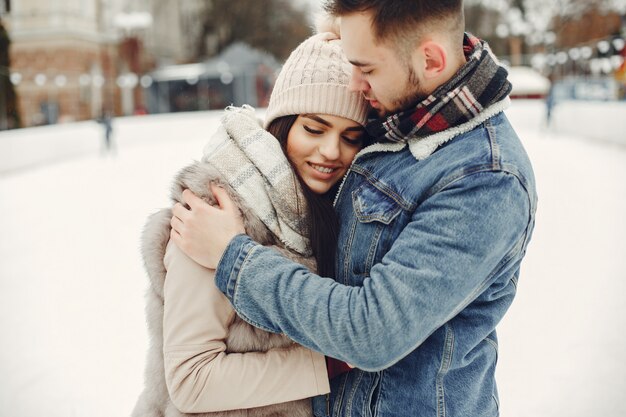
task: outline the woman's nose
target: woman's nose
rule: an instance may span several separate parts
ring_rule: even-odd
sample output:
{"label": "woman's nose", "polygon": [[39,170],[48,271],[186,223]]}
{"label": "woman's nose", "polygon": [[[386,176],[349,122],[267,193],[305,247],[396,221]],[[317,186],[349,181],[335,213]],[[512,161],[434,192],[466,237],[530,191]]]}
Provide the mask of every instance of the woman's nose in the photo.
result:
{"label": "woman's nose", "polygon": [[333,161],[339,159],[341,152],[339,140],[335,135],[329,135],[321,141],[319,147],[319,151],[322,156],[327,160]]}

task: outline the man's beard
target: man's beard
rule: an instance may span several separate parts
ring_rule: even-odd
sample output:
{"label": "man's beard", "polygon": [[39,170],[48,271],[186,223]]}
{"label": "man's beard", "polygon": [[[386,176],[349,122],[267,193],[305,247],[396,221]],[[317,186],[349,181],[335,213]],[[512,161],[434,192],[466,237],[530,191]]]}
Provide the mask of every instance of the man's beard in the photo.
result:
{"label": "man's beard", "polygon": [[412,68],[408,67],[408,76],[407,85],[403,91],[409,92],[404,96],[393,101],[393,105],[394,109],[393,113],[397,113],[403,111],[413,109],[421,102],[428,97],[429,93],[425,91]]}
{"label": "man's beard", "polygon": [[402,97],[392,99],[390,108],[376,109],[372,109],[371,116],[375,113],[380,119],[403,111],[413,109],[421,102],[428,97],[430,93],[424,91],[423,86],[417,78],[415,73],[409,66],[408,71],[408,77],[407,84],[403,91],[407,91],[407,94]]}

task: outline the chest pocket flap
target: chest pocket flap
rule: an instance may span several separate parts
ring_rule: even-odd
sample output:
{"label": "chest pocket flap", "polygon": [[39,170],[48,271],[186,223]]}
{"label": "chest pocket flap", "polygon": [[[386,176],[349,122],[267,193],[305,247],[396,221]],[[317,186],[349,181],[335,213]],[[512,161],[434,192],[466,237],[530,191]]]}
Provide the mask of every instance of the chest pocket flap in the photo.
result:
{"label": "chest pocket flap", "polygon": [[353,206],[358,220],[362,223],[379,222],[387,225],[400,213],[401,209],[400,205],[392,198],[387,194],[370,183],[366,182],[352,193]]}

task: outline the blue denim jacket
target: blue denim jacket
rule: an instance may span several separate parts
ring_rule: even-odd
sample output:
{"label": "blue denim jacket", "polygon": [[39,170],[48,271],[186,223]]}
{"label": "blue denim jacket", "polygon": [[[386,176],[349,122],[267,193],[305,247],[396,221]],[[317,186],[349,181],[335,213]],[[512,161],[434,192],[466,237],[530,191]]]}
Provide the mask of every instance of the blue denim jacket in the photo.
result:
{"label": "blue denim jacket", "polygon": [[494,373],[499,349],[495,328],[515,297],[521,262],[533,229],[536,199],[533,171],[525,150],[503,113],[498,113],[465,132],[430,143],[373,145],[358,155],[343,183],[335,203],[341,225],[338,249],[336,280],[321,278],[240,234],[229,245],[218,266],[215,284],[227,295],[239,315],[253,325],[271,332],[283,333],[302,345],[357,366],[353,371],[332,379],[330,396],[313,398],[315,416],[473,417],[498,416],[498,399]]}

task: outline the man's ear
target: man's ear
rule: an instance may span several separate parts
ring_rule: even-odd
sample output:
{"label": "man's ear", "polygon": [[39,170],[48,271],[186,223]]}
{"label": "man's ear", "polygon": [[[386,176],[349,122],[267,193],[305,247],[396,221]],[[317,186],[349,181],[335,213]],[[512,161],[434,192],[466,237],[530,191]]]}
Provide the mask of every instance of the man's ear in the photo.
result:
{"label": "man's ear", "polygon": [[420,50],[423,61],[423,76],[426,80],[439,78],[446,70],[448,65],[448,58],[446,50],[443,45],[435,41],[426,41],[420,46]]}

